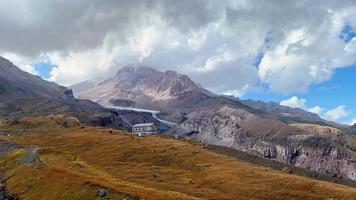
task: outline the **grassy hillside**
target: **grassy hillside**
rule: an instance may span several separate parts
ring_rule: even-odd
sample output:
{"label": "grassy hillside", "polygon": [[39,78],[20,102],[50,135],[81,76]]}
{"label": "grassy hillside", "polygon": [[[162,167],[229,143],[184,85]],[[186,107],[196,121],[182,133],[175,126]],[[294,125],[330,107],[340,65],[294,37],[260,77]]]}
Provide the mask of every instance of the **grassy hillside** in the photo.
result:
{"label": "grassy hillside", "polygon": [[[209,151],[202,145],[198,143],[173,139],[160,136],[137,137],[129,133],[95,127],[81,126],[72,119],[67,119],[68,123],[63,123],[63,119],[53,116],[45,118],[27,118],[11,124],[4,124],[0,125],[1,140],[19,144],[22,146],[0,158],[0,168],[5,174],[4,183],[8,190],[22,199],[99,199],[98,194],[99,189],[108,191],[111,199],[238,199],[356,199],[356,189],[350,187],[299,177],[251,164],[226,156]],[[32,156],[30,151],[39,148]]]}

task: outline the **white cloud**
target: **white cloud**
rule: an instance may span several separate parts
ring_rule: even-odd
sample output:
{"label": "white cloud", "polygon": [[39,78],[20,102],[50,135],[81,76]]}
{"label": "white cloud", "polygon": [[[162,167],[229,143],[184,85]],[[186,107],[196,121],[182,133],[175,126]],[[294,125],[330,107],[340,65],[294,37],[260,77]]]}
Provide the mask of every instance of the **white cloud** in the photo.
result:
{"label": "white cloud", "polygon": [[207,32],[202,30],[197,32],[192,32],[188,39],[188,44],[191,49],[197,51],[201,48],[207,38]]}
{"label": "white cloud", "polygon": [[[52,70],[50,80],[67,85],[93,78],[110,76],[123,66],[130,64],[148,65],[162,70],[173,69],[189,75],[204,86],[219,93],[229,91],[235,94],[247,92],[244,88],[248,84],[250,89],[258,83],[267,84],[270,90],[280,93],[307,92],[310,85],[317,84],[331,78],[337,68],[356,63],[356,39],[346,43],[338,37],[346,22],[355,29],[356,13],[356,5],[353,0],[337,1],[268,1],[252,0],[248,1],[180,0],[159,0],[107,1],[93,0],[89,2],[80,0],[69,3],[65,1],[47,1],[33,0],[29,3],[25,3],[21,0],[5,0],[0,2],[0,22],[2,42],[0,52],[12,52],[18,55],[26,55],[25,60],[37,60],[44,55],[57,67]],[[264,54],[259,67],[254,66],[257,55]],[[29,71],[33,70],[25,62],[22,67]],[[318,108],[310,109],[315,112],[319,112]],[[265,43],[267,37],[271,42]]]}
{"label": "white cloud", "polygon": [[316,114],[320,115],[324,109],[319,106],[314,106],[316,107],[309,108],[308,111]]}
{"label": "white cloud", "polygon": [[224,95],[238,97],[240,97],[246,93],[250,88],[250,85],[246,84],[248,85],[246,85],[239,90],[228,90],[224,92],[221,93]]}
{"label": "white cloud", "polygon": [[283,100],[280,102],[280,105],[292,107],[290,108],[299,108],[304,109],[306,110],[307,108],[306,103],[306,99],[299,99],[298,97],[294,96],[289,99]]}
{"label": "white cloud", "polygon": [[216,69],[224,64],[231,62],[237,59],[235,58],[237,57],[233,56],[230,52],[226,52],[219,54],[215,56],[208,58],[204,65],[196,70],[203,72],[210,72],[216,70]]}
{"label": "white cloud", "polygon": [[[280,104],[281,105],[287,106],[293,108],[298,108],[317,114],[327,120],[328,120],[341,123],[344,122],[345,117],[349,116],[349,114],[346,108],[346,106],[342,105],[332,109],[328,110],[322,108],[318,105],[317,105],[313,107],[308,107],[307,104],[307,100],[305,99],[299,98],[296,96],[291,97],[291,98],[284,100],[281,101]],[[350,124],[356,121],[356,119],[354,119],[347,124]]]}
{"label": "white cloud", "polygon": [[300,108],[307,111],[320,115],[324,109],[319,106],[318,105],[310,108],[306,105],[307,101],[306,99],[301,99],[296,96],[294,96],[289,99],[283,100],[280,103],[280,105],[289,106],[287,107],[296,108]]}
{"label": "white cloud", "polygon": [[325,119],[333,121],[338,121],[347,116],[348,116],[348,112],[346,110],[346,106],[342,106],[344,105],[340,106],[339,106],[333,109],[326,112],[324,116]]}

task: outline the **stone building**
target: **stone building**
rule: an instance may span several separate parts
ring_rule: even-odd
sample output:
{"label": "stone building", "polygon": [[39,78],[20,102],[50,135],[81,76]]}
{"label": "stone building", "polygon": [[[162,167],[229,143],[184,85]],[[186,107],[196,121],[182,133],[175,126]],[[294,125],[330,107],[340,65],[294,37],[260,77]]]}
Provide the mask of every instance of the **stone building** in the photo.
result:
{"label": "stone building", "polygon": [[156,124],[154,123],[144,123],[140,124],[135,124],[132,128],[132,132],[138,135],[139,136],[149,135],[154,134],[158,134],[158,128]]}

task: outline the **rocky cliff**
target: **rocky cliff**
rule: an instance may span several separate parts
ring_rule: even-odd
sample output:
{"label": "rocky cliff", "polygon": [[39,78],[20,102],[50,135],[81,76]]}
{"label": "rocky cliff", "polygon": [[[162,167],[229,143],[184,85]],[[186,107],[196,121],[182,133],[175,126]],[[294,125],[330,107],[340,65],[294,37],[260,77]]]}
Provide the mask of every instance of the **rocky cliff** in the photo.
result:
{"label": "rocky cliff", "polygon": [[345,148],[339,144],[328,139],[316,133],[308,132],[286,124],[269,119],[261,118],[246,111],[225,106],[225,107],[208,110],[194,112],[188,115],[188,119],[173,131],[175,134],[179,133],[183,136],[206,143],[225,146],[288,164],[323,173],[332,174],[333,176],[347,178],[352,180],[356,180],[356,161],[355,152]]}

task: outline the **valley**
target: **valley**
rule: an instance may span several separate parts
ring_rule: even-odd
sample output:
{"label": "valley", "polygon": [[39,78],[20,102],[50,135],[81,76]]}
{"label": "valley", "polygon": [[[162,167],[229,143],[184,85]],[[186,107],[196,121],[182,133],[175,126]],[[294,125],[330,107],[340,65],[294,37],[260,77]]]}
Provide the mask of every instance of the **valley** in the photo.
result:
{"label": "valley", "polygon": [[0,200],[356,200],[356,0],[275,1],[247,0],[77,0],[73,1],[55,0],[0,0]]}
{"label": "valley", "polygon": [[[195,83],[187,76],[172,71],[160,72],[146,67],[124,68],[111,78],[95,84],[84,84],[84,88],[73,86],[74,91],[31,75],[20,70],[9,61],[2,59],[0,63],[0,69],[5,73],[0,75],[3,82],[9,83],[2,86],[4,94],[0,95],[2,101],[0,107],[0,170],[3,174],[1,195],[5,198],[36,199],[216,199],[354,199],[356,174],[355,149],[355,136],[343,127],[327,121],[305,111],[261,102],[251,103],[232,97],[214,94]],[[139,137],[130,133],[133,124],[153,122],[159,127],[160,135]]]}

